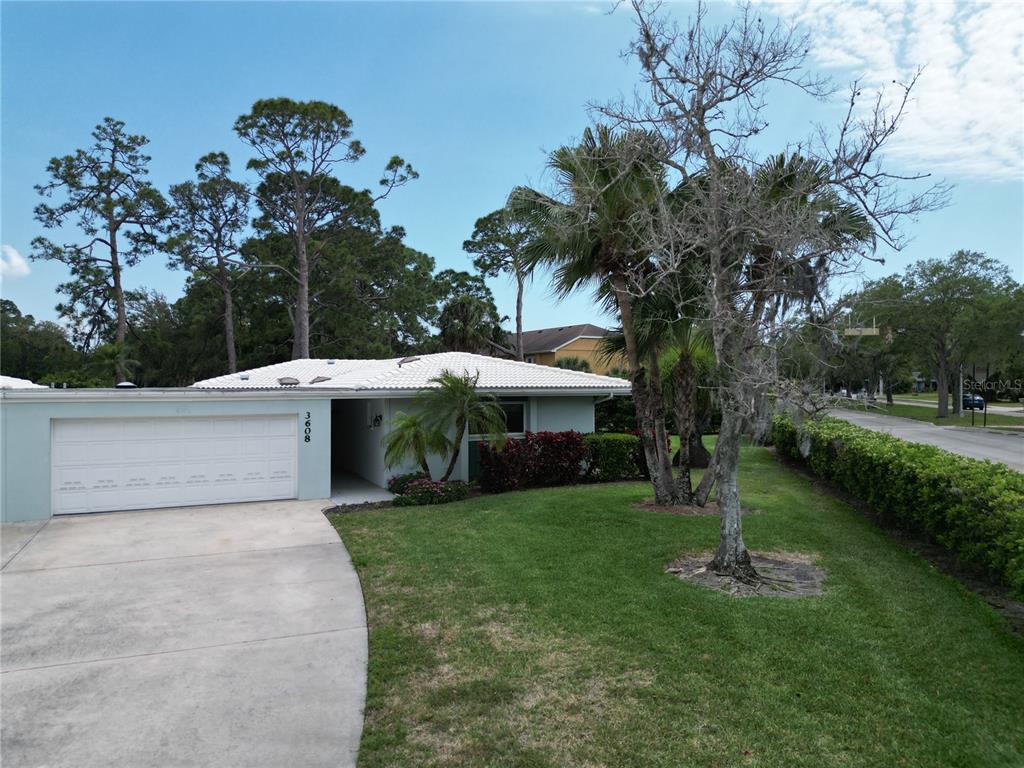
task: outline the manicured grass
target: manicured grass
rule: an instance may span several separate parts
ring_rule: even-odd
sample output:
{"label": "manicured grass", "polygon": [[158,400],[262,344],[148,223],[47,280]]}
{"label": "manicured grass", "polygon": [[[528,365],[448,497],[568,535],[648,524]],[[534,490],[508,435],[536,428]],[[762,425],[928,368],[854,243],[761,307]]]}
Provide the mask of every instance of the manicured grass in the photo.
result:
{"label": "manicured grass", "polygon": [[1021,766],[1024,761],[1024,644],[982,600],[886,537],[870,522],[774,459],[767,449],[744,450],[742,478],[745,505],[758,511],[744,518],[745,539],[754,550],[815,553],[829,574],[821,597],[737,599],[681,582],[663,569],[680,554],[713,548],[719,520],[713,517],[679,517],[634,509],[631,504],[650,495],[649,486],[632,483],[552,489],[480,497],[448,506],[354,512],[332,518],[359,569],[370,623],[369,688],[360,767],[407,766],[551,767],[562,766],[960,766]]}
{"label": "manicured grass", "polygon": [[[963,416],[956,418],[950,416],[943,418],[938,418],[934,409],[906,404],[896,403],[890,407],[883,402],[865,409],[864,405],[852,402],[842,404],[842,407],[858,410],[924,421],[943,426],[972,426],[970,411],[965,411]],[[1024,428],[1024,418],[1017,416],[989,412],[987,419],[987,426],[1013,426]],[[976,411],[974,427],[981,427],[985,421],[981,411]]]}

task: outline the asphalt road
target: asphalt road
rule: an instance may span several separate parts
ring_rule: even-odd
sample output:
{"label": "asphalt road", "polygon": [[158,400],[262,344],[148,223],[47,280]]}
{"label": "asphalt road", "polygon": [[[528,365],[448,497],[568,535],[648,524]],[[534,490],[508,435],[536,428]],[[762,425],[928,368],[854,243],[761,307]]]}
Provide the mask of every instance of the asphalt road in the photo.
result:
{"label": "asphalt road", "polygon": [[843,409],[836,409],[829,412],[831,416],[844,419],[860,426],[879,432],[887,433],[908,441],[932,445],[951,452],[975,459],[985,459],[1002,463],[1015,470],[1024,472],[1024,434],[1012,434],[988,430],[946,426],[937,426],[927,422]]}
{"label": "asphalt road", "polygon": [[[988,406],[988,410],[990,414],[996,414],[1020,417],[1024,419],[1024,407],[1007,403],[1003,404],[990,404]],[[924,400],[914,400],[906,398],[894,397],[895,404],[929,408],[935,411],[937,408],[937,403]],[[971,411],[964,409],[964,414],[969,415]],[[980,419],[982,414],[979,410],[976,415]],[[949,411],[952,412],[952,406]],[[880,398],[879,402],[883,402]]]}

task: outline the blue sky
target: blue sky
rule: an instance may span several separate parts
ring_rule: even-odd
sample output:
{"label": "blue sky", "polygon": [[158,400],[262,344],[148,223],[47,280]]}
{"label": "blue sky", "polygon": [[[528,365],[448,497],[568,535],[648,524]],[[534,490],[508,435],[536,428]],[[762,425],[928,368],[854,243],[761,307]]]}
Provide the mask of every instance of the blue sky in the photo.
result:
{"label": "blue sky", "polygon": [[[197,157],[211,150],[226,150],[240,171],[249,156],[230,128],[256,99],[277,96],[331,101],[346,109],[368,153],[358,164],[340,169],[343,180],[356,186],[373,186],[387,158],[396,152],[414,164],[422,177],[380,205],[385,223],[405,226],[408,244],[435,257],[439,268],[472,268],[461,246],[476,218],[500,206],[514,184],[545,185],[545,152],[577,138],[588,122],[585,105],[633,92],[637,65],[619,56],[631,37],[631,19],[622,9],[609,17],[606,5],[582,3],[2,3],[2,193],[3,295],[37,318],[54,319],[55,287],[66,275],[61,264],[19,261],[41,229],[31,215],[48,158],[87,145],[92,127],[108,114],[151,139],[152,181],[162,189],[190,177]],[[907,228],[914,241],[900,253],[886,253],[886,265],[866,265],[867,278],[891,273],[920,258],[941,257],[961,247],[982,251],[1009,264],[1017,280],[1024,280],[1024,199],[1021,182],[1021,64],[1019,16],[955,8],[943,25],[923,35],[911,1],[902,19],[873,17],[871,7],[836,6],[832,15],[813,4],[787,3],[765,8],[809,25],[817,38],[816,61],[841,84],[862,75],[869,84],[888,82],[914,64],[928,64],[920,104],[896,157],[897,170],[935,169],[955,186],[952,206]],[[527,328],[605,320],[584,294],[555,303],[542,277],[529,291],[524,312]],[[787,94],[778,99],[771,141],[804,136],[813,120],[829,119],[836,110]],[[180,294],[184,274],[167,271],[164,257],[156,255],[129,273],[128,285],[155,288],[173,299]],[[501,279],[491,281],[502,313],[513,311],[512,289]],[[729,15],[731,6],[714,5],[715,16]],[[996,32],[1008,32],[1010,42],[1001,49]]]}

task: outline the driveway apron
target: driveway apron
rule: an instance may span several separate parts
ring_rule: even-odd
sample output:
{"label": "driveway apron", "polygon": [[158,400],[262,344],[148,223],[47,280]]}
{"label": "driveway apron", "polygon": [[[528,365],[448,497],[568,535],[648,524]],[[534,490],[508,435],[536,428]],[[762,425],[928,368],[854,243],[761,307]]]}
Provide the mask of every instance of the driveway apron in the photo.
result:
{"label": "driveway apron", "polygon": [[367,631],[359,581],[344,546],[321,511],[327,501],[286,501],[54,518],[37,530],[5,527],[4,566],[0,578],[2,761],[3,767],[218,766],[354,766],[361,732],[366,681]]}

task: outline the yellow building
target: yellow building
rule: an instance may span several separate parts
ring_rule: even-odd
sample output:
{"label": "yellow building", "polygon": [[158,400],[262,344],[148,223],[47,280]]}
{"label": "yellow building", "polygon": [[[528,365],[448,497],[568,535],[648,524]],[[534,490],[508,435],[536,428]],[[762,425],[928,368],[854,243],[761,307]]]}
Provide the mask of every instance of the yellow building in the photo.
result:
{"label": "yellow building", "polygon": [[[526,362],[550,366],[554,366],[559,359],[576,358],[586,362],[593,373],[604,374],[625,367],[625,361],[621,358],[610,361],[603,360],[598,348],[600,341],[612,332],[591,324],[580,324],[555,328],[524,331],[523,336],[524,358]],[[514,334],[510,339],[512,347],[515,343]]]}

